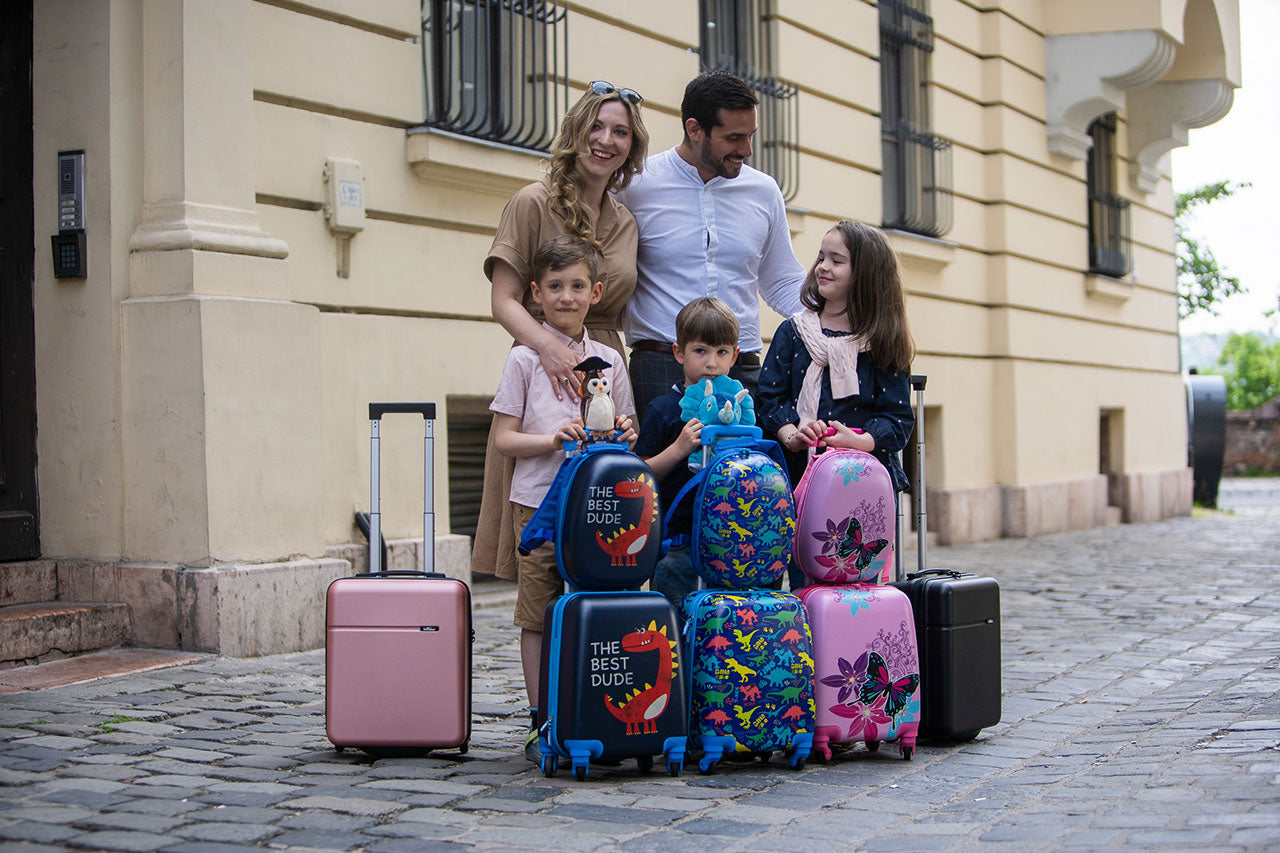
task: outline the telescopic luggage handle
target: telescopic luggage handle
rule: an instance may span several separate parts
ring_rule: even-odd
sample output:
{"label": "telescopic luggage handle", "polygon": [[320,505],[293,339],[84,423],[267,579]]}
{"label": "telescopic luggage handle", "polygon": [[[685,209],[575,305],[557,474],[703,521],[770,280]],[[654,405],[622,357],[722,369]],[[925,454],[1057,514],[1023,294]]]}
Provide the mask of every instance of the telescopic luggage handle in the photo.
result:
{"label": "telescopic luggage handle", "polygon": [[433,429],[436,407],[435,403],[383,402],[369,404],[369,415],[371,423],[371,467],[370,478],[371,506],[369,515],[370,573],[375,574],[383,571],[381,548],[380,475],[380,421],[385,414],[420,414],[425,422],[424,449],[424,493],[422,569],[425,573],[434,573]]}
{"label": "telescopic luggage handle", "polygon": [[916,393],[916,477],[919,493],[916,497],[916,513],[918,544],[917,553],[919,572],[925,572],[927,564],[926,550],[927,534],[927,516],[925,492],[925,461],[924,394],[927,378],[925,374],[911,374],[910,379],[911,387]]}

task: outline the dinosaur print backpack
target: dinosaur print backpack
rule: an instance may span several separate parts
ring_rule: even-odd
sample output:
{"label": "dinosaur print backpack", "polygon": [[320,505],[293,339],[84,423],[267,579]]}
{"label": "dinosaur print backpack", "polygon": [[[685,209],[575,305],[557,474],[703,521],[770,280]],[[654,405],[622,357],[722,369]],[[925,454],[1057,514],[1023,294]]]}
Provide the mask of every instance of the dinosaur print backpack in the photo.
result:
{"label": "dinosaur print backpack", "polygon": [[703,751],[699,769],[709,773],[726,754],[750,754],[767,760],[773,751],[783,751],[791,768],[802,769],[811,749],[815,733],[814,666],[811,632],[804,607],[794,594],[764,590],[704,590],[689,593],[682,601],[684,659],[688,667],[691,743]]}
{"label": "dinosaur print backpack", "polygon": [[561,465],[544,500],[522,532],[519,548],[526,555],[546,541],[554,541],[558,570],[570,587],[581,590],[617,590],[638,588],[651,577],[661,553],[661,508],[656,479],[649,466],[620,443],[600,442],[586,444]]}
{"label": "dinosaur print backpack", "polygon": [[[793,498],[784,458],[776,442],[763,440],[760,428],[753,426],[705,426],[701,434],[708,461],[686,483],[667,510],[668,521],[678,505],[693,493],[692,534],[689,540],[694,567],[708,585],[721,588],[744,589],[769,586],[781,576],[790,560],[796,523]],[[685,544],[686,536],[672,538],[672,545]]]}

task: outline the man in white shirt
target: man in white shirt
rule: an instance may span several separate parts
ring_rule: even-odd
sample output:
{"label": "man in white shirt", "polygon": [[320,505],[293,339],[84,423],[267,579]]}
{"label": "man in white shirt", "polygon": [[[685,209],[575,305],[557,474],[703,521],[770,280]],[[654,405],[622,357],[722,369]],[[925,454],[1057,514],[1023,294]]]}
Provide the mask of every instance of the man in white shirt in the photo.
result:
{"label": "man in white shirt", "polygon": [[761,360],[760,298],[786,318],[800,309],[799,293],[807,273],[792,250],[784,200],[773,178],[743,162],[752,155],[751,141],[757,127],[755,92],[741,79],[725,71],[710,71],[688,83],[682,104],[684,138],[678,146],[647,158],[643,171],[617,197],[635,216],[639,230],[637,285],[625,311],[624,329],[631,349],[630,372],[637,412],[642,416],[648,403],[685,379],[673,353],[676,315],[685,304],[700,296],[718,297],[729,305],[739,319],[741,356],[730,375],[755,392]]}

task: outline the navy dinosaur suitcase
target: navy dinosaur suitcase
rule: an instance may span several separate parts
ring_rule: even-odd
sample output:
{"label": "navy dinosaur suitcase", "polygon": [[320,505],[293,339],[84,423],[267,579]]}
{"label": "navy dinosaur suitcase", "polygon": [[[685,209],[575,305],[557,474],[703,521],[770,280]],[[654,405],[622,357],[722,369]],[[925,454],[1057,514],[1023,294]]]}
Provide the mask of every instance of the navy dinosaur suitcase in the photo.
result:
{"label": "navy dinosaur suitcase", "polygon": [[554,776],[562,759],[567,759],[577,780],[585,780],[592,760],[606,761],[635,758],[641,771],[648,771],[660,753],[671,776],[678,775],[683,766],[688,727],[688,711],[675,609],[663,595],[651,592],[570,592],[547,606],[541,657],[539,728],[543,775]]}
{"label": "navy dinosaur suitcase", "polygon": [[911,602],[915,618],[921,678],[921,709],[920,736],[967,740],[975,738],[982,729],[997,724],[1001,716],[1001,664],[999,584],[995,579],[948,569],[927,569],[926,547],[927,514],[925,510],[923,398],[926,376],[913,374],[910,381],[917,394],[916,511],[918,534],[918,571],[892,584],[906,593]]}

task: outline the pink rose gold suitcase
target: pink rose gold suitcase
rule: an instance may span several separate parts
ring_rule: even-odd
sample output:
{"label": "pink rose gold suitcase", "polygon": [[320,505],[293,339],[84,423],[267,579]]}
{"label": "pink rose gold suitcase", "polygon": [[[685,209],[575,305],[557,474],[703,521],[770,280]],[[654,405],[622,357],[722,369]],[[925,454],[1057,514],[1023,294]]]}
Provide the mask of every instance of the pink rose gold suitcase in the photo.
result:
{"label": "pink rose gold suitcase", "polygon": [[[471,660],[472,638],[470,592],[466,583],[434,572],[433,454],[434,403],[370,403],[371,451],[370,573],[337,579],[328,587],[326,609],[326,733],[337,748],[356,747],[375,752],[453,748],[466,752],[471,732]],[[384,572],[380,514],[380,420],[388,413],[419,413],[425,420],[424,522],[423,572]]]}

